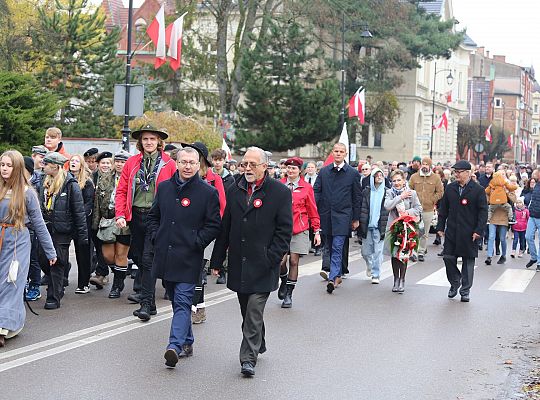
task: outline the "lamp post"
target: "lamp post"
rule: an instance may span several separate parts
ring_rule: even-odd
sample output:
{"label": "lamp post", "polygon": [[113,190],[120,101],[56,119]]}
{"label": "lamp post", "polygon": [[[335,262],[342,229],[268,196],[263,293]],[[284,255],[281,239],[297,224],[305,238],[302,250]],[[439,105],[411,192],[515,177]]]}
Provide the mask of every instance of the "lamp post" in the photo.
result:
{"label": "lamp post", "polygon": [[430,158],[433,159],[433,144],[434,126],[435,104],[436,82],[436,75],[441,72],[445,72],[448,71],[449,73],[446,79],[449,86],[453,83],[453,77],[450,69],[442,69],[437,72],[437,64],[435,61],[434,66],[433,91],[432,106],[431,128],[430,149]]}
{"label": "lamp post", "polygon": [[[341,91],[341,100],[340,123],[340,128],[341,130],[345,121],[345,32],[346,28],[345,19],[345,13],[343,10],[342,15],[341,38],[341,83],[340,87]],[[373,37],[371,33],[366,26],[361,34],[361,38],[371,38]]]}
{"label": "lamp post", "polygon": [[133,4],[133,0],[129,0],[128,15],[127,38],[126,63],[125,88],[125,94],[124,125],[122,129],[122,146],[124,150],[129,152],[129,138],[131,132],[129,126],[129,110],[130,94],[131,72],[131,62],[132,56],[131,52],[132,30]]}
{"label": "lamp post", "polygon": [[[482,89],[478,89],[478,91],[480,95],[480,104],[479,123],[479,142],[477,143],[481,144],[482,140],[482,126],[483,106],[483,93]],[[480,159],[480,151],[478,151],[477,154],[477,164],[479,163]]]}

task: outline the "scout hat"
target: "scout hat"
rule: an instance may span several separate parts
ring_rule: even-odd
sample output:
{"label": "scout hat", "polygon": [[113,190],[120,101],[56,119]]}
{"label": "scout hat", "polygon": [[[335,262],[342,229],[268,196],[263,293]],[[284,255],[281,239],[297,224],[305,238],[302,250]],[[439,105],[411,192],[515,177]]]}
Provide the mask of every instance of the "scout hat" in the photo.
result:
{"label": "scout hat", "polygon": [[301,168],[303,164],[303,160],[299,157],[292,157],[288,159],[287,159],[284,164],[287,166],[289,165],[294,166],[298,166],[296,167]]}
{"label": "scout hat", "polygon": [[162,140],[166,140],[168,138],[168,134],[162,130],[160,130],[153,126],[149,124],[142,126],[139,130],[133,131],[131,135],[133,139],[138,140],[143,133],[147,132],[157,134]]}
{"label": "scout hat", "polygon": [[61,154],[57,152],[48,152],[45,156],[43,160],[44,163],[50,163],[62,166],[69,160],[66,157]]}
{"label": "scout hat", "polygon": [[97,154],[98,154],[99,151],[96,147],[88,149],[85,153],[84,151],[83,157],[88,157],[93,156]]}
{"label": "scout hat", "polygon": [[127,161],[130,156],[131,158],[131,154],[124,150],[118,150],[114,155],[114,159],[116,160]]}
{"label": "scout hat", "polygon": [[112,158],[113,156],[113,154],[111,152],[107,151],[103,151],[97,156],[96,160],[98,163],[103,159],[108,158]]}

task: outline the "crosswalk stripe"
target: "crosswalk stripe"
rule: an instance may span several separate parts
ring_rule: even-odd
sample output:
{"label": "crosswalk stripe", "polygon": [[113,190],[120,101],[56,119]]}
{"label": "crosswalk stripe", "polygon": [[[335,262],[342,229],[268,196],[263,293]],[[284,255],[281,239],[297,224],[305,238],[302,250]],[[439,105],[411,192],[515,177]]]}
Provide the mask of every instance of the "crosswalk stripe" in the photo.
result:
{"label": "crosswalk stripe", "polygon": [[[305,276],[316,275],[321,271],[322,267],[322,260],[320,259],[310,263],[299,266],[299,277]],[[353,253],[349,253],[349,264],[362,258],[361,254],[357,252]]]}
{"label": "crosswalk stripe", "polygon": [[503,291],[508,292],[523,293],[537,272],[534,271],[521,269],[506,269],[503,273],[493,284],[489,289],[495,291]]}
{"label": "crosswalk stripe", "polygon": [[[419,281],[416,283],[418,284],[435,286],[448,287],[450,286],[446,274],[446,269],[447,268],[443,267]],[[458,269],[461,270],[461,265],[462,264],[458,263]],[[479,266],[475,265],[474,267],[475,269]]]}

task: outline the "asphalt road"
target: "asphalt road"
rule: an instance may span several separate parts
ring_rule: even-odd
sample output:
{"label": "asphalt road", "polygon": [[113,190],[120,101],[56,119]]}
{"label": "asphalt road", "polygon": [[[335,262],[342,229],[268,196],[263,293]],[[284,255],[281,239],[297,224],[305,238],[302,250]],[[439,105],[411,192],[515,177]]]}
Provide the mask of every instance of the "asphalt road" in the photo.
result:
{"label": "asphalt road", "polygon": [[[44,298],[32,304],[40,316],[28,315],[25,330],[0,350],[0,388],[4,399],[192,399],[510,399],[519,388],[521,374],[528,368],[527,348],[538,339],[540,276],[523,268],[529,258],[509,259],[505,265],[485,266],[485,251],[478,260],[470,304],[448,299],[442,260],[434,254],[439,250],[432,245],[425,262],[411,266],[407,275],[406,292],[402,295],[391,292],[392,281],[388,260],[384,264],[381,284],[373,286],[365,275],[365,264],[359,255],[357,246],[351,246],[351,274],[332,295],[327,294],[319,274],[320,259],[310,255],[301,259],[301,277],[294,293],[293,309],[281,309],[276,293],[271,294],[265,313],[268,352],[260,356],[254,379],[242,378],[238,359],[241,318],[236,296],[210,277],[207,289],[207,322],[194,327],[194,356],[180,362],[174,370],[165,369],[163,356],[170,327],[170,303],[163,300],[158,301],[159,314],[144,324],[130,314],[136,307],[127,302],[128,289],[119,300],[107,299],[108,289],[76,296],[73,284],[67,287],[61,310],[43,310]],[[164,294],[158,282],[157,297]],[[76,282],[74,270],[69,280]]]}

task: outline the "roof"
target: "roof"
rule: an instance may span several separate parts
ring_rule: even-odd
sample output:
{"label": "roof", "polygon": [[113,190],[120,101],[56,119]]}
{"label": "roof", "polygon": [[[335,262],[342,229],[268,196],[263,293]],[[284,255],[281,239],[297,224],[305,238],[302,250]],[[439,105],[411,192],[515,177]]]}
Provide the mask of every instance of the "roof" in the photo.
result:
{"label": "roof", "polygon": [[442,15],[443,13],[443,8],[445,0],[424,0],[426,1],[421,1],[417,4],[421,7],[428,13]]}
{"label": "roof", "polygon": [[467,46],[476,47],[477,47],[476,41],[475,43],[472,38],[471,38],[465,33],[464,35],[463,44]]}

